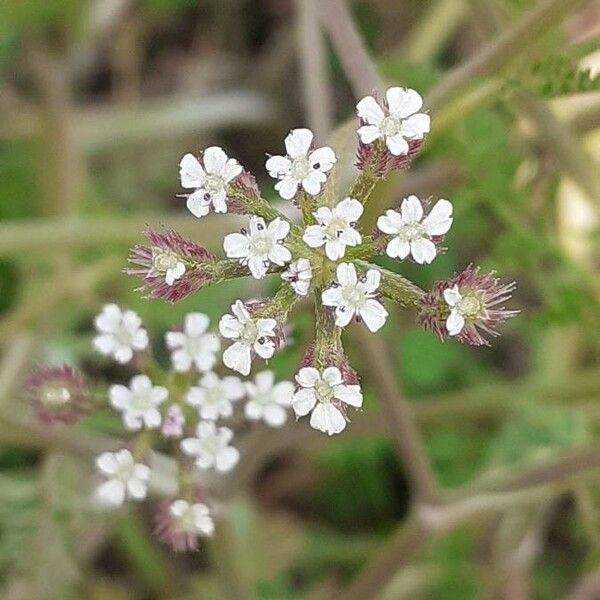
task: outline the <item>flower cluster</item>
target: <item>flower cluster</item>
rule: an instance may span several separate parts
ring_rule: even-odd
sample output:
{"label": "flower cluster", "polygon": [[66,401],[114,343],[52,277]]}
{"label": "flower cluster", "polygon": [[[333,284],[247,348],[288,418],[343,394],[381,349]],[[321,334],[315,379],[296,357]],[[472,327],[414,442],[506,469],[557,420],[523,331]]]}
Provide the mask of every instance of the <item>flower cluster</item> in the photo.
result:
{"label": "flower cluster", "polygon": [[[489,343],[483,334],[496,335],[496,326],[517,312],[503,308],[515,287],[471,267],[425,291],[395,270],[386,269],[371,260],[379,256],[426,266],[435,260],[453,223],[453,204],[444,198],[433,202],[410,194],[394,207],[382,207],[374,229],[366,228],[365,208],[376,185],[392,171],[408,167],[421,148],[431,125],[420,95],[413,90],[392,86],[381,101],[370,95],[357,103],[357,176],[349,190],[338,196],[335,186],[336,153],[328,146],[317,147],[311,130],[294,128],[284,140],[285,155],[268,156],[265,166],[282,201],[292,201],[302,217],[293,221],[264,199],[254,177],[220,147],[211,146],[199,155],[185,154],[180,163],[180,177],[188,210],[198,219],[212,212],[244,214],[247,226],[224,236],[222,259],[174,231],[145,231],[150,244],[133,247],[126,272],[142,279],[141,291],[149,298],[175,302],[220,281],[243,277],[262,279],[274,273],[281,283],[274,296],[250,301],[236,300],[218,321],[218,334],[209,331],[209,319],[201,313],[187,314],[182,330],[167,332],[165,342],[171,354],[171,370],[165,373],[150,356],[148,335],[136,313],[108,304],[95,321],[98,334],[93,343],[98,351],[122,364],[132,361],[141,371],[128,382],[112,385],[108,391],[109,405],[120,413],[124,428],[135,436],[132,445],[98,456],[97,467],[102,480],[96,494],[105,505],[144,499],[152,483],[151,450],[154,440],[173,447],[179,474],[178,496],[160,505],[156,520],[158,536],[178,550],[197,548],[199,536],[210,535],[214,528],[210,501],[198,475],[210,470],[227,474],[241,460],[234,433],[240,417],[278,427],[285,424],[290,408],[298,418],[307,417],[311,427],[330,435],[341,433],[349,422],[349,408],[360,409],[364,401],[359,379],[345,355],[341,331],[355,321],[375,333],[385,325],[392,303],[414,311],[420,324],[443,339],[452,338],[475,346]],[[248,377],[258,361],[267,361],[284,346],[288,317],[296,303],[312,297],[315,308],[315,333],[293,381],[276,382],[272,372],[263,370],[245,382],[224,368]],[[37,387],[48,403],[61,402],[75,386],[59,383]],[[244,401],[243,411],[235,410]]]}

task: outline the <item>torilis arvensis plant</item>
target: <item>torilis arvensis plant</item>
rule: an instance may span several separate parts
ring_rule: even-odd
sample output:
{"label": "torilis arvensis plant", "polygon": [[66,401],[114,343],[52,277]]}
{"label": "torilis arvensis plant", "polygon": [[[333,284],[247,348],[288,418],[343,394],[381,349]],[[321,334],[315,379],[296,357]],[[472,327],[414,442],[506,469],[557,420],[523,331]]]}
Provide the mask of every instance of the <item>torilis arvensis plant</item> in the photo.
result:
{"label": "torilis arvensis plant", "polygon": [[[233,407],[244,402],[243,418],[277,428],[285,424],[292,410],[297,418],[308,417],[312,428],[331,435],[345,430],[351,410],[362,407],[363,397],[358,377],[344,353],[342,332],[354,319],[373,333],[385,326],[390,302],[413,311],[420,324],[443,339],[450,337],[472,345],[488,344],[484,334],[496,336],[496,326],[514,313],[502,307],[515,287],[471,267],[425,292],[406,278],[368,261],[379,254],[424,265],[434,261],[452,224],[453,205],[443,198],[431,204],[412,195],[378,218],[375,230],[366,232],[360,221],[375,185],[393,170],[406,168],[420,149],[430,126],[430,116],[422,111],[422,99],[415,90],[394,87],[387,90],[384,103],[369,95],[358,103],[357,177],[345,196],[335,197],[327,182],[337,158],[331,147],[315,147],[312,131],[296,128],[284,139],[285,154],[270,156],[265,165],[282,200],[292,201],[301,213],[302,222],[288,219],[262,197],[254,177],[219,147],[208,147],[199,157],[187,153],[180,162],[180,177],[189,211],[198,219],[212,212],[247,215],[247,226],[225,236],[223,260],[174,231],[146,231],[149,245],[132,248],[127,273],[141,278],[147,297],[175,302],[223,280],[250,276],[259,279],[275,274],[282,282],[273,297],[250,301],[236,300],[220,319],[217,333],[211,333],[209,319],[202,313],[187,314],[182,330],[167,332],[165,342],[171,354],[171,369],[166,371],[150,356],[148,335],[137,313],[110,304],[96,318],[95,350],[122,364],[132,362],[140,371],[127,385],[115,384],[108,389],[109,405],[121,414],[124,427],[135,435],[128,445],[97,457],[98,484],[95,496],[102,505],[120,506],[125,500],[144,500],[153,478],[153,449],[170,450],[178,469],[175,497],[160,504],[156,517],[156,534],[176,550],[195,549],[200,536],[212,534],[214,510],[205,478],[198,477],[198,470],[225,473],[235,468],[240,456],[234,440],[234,428],[243,422]],[[37,415],[45,423],[69,423],[88,413],[92,405],[83,378],[69,367],[39,369],[31,378],[28,390]],[[273,371],[261,370],[245,381],[225,370],[249,377],[253,364],[269,359],[284,346],[286,325],[295,304],[303,297],[313,298],[315,314],[315,334],[293,381],[275,382]]]}

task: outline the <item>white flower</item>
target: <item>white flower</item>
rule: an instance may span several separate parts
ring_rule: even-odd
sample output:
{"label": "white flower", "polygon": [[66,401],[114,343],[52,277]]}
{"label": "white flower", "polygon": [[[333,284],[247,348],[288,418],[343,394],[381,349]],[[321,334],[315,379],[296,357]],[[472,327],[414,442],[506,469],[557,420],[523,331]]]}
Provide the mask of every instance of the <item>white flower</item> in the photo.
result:
{"label": "white flower", "polygon": [[185,264],[176,253],[157,248],[153,248],[152,253],[152,266],[149,275],[164,277],[166,284],[172,286],[176,280],[180,279],[186,273],[186,268]]}
{"label": "white flower", "polygon": [[408,152],[409,148],[408,139],[422,139],[430,128],[430,119],[429,115],[417,112],[421,109],[423,103],[422,98],[415,90],[397,87],[387,89],[386,96],[388,111],[383,109],[372,96],[365,97],[356,105],[358,116],[367,123],[358,129],[359,137],[364,144],[370,144],[377,139],[384,138],[388,149],[392,155],[398,156]]}
{"label": "white flower", "polygon": [[383,326],[388,315],[387,311],[381,303],[375,299],[381,276],[377,270],[369,269],[364,277],[358,279],[354,263],[340,263],[336,269],[337,284],[329,288],[322,293],[323,305],[336,307],[336,326],[343,327],[349,324],[355,314],[362,319],[370,331],[375,332]]}
{"label": "white flower", "polygon": [[173,331],[167,332],[165,336],[166,345],[171,351],[171,360],[174,370],[178,372],[188,372],[193,364],[199,372],[210,371],[216,364],[216,354],[220,348],[220,341],[217,335],[206,333],[209,326],[209,318],[204,313],[190,313],[185,316],[183,332]]}
{"label": "white flower", "polygon": [[129,310],[123,311],[115,304],[106,304],[101,313],[95,317],[95,326],[99,334],[93,339],[93,345],[101,354],[110,355],[118,362],[123,364],[129,362],[133,356],[134,351],[143,351],[148,345],[148,332],[143,328],[141,318],[133,311]]}
{"label": "white flower", "polygon": [[245,414],[248,419],[254,421],[262,420],[272,427],[279,427],[286,423],[287,417],[286,407],[290,407],[294,390],[293,384],[287,380],[275,384],[273,371],[264,371],[255,375],[254,382],[246,382],[246,389],[249,399],[245,406]]}
{"label": "white flower", "polygon": [[277,217],[267,225],[262,217],[251,216],[249,222],[249,232],[227,234],[224,239],[224,249],[228,258],[239,258],[241,263],[248,266],[253,277],[259,279],[265,277],[271,262],[281,266],[290,261],[292,256],[289,250],[281,243],[289,233],[290,227],[289,223]]}
{"label": "white flower", "polygon": [[250,371],[252,352],[264,359],[272,358],[275,350],[275,343],[271,338],[276,337],[275,328],[277,324],[275,319],[269,318],[252,319],[241,300],[237,300],[231,307],[233,315],[227,314],[222,317],[219,324],[219,329],[222,336],[236,341],[223,352],[223,361],[226,366],[244,375],[248,375]]}
{"label": "white flower", "polygon": [[115,453],[105,452],[98,456],[96,460],[96,466],[106,480],[96,489],[96,495],[101,504],[116,506],[122,505],[125,499],[142,500],[146,497],[148,484],[150,477],[150,469],[147,465],[135,463],[131,452],[125,448]]}
{"label": "white flower", "polygon": [[423,218],[423,208],[419,199],[412,195],[402,201],[401,212],[387,210],[385,215],[380,216],[377,223],[378,228],[385,233],[394,235],[387,245],[386,253],[389,257],[404,259],[410,254],[418,264],[431,263],[437,255],[436,245],[429,238],[447,233],[451,226],[453,221],[452,215],[453,207],[449,201],[441,199],[434,205],[427,217]]}
{"label": "white flower", "polygon": [[281,274],[281,278],[289,283],[294,291],[301,296],[306,296],[309,290],[312,277],[312,270],[310,262],[307,258],[301,258],[291,263],[290,262],[288,269]]}
{"label": "white flower", "polygon": [[228,184],[242,172],[242,168],[235,159],[229,158],[220,147],[213,146],[206,149],[202,156],[202,163],[193,155],[189,153],[184,156],[180,163],[180,175],[182,187],[196,190],[187,197],[187,208],[197,217],[203,217],[209,213],[211,202],[215,212],[220,213],[227,213],[226,201]]}
{"label": "white flower", "polygon": [[463,296],[459,290],[458,285],[455,285],[451,288],[445,289],[443,293],[445,301],[451,309],[446,321],[446,327],[450,336],[454,336],[459,334],[465,325],[465,318],[473,317],[481,313],[482,302],[472,295]]}
{"label": "white flower", "polygon": [[137,375],[131,379],[129,388],[123,385],[112,385],[109,389],[110,404],[122,414],[124,426],[129,430],[139,430],[144,426],[149,429],[158,428],[161,423],[161,415],[158,406],[168,398],[168,390],[161,386],[153,386],[151,380],[145,375]]}
{"label": "white flower", "polygon": [[209,420],[214,420],[220,417],[230,417],[233,413],[233,403],[244,396],[244,387],[240,379],[234,376],[227,376],[221,379],[214,373],[210,372],[205,374],[199,381],[199,387],[191,387],[186,396],[186,401],[191,405],[198,408],[199,414],[201,418]]}
{"label": "white flower", "polygon": [[310,425],[314,428],[330,435],[341,432],[346,427],[345,407],[342,405],[349,405],[357,408],[362,406],[363,397],[359,385],[348,385],[343,382],[340,370],[336,367],[327,367],[321,372],[313,367],[303,367],[296,376],[296,380],[300,388],[294,395],[292,403],[295,412],[298,417],[304,416],[311,412]]}
{"label": "white flower", "polygon": [[167,438],[175,437],[177,438],[182,436],[185,423],[185,416],[179,404],[172,404],[168,409],[163,420],[161,432]]}
{"label": "white flower", "polygon": [[195,463],[197,467],[204,470],[213,468],[219,472],[227,472],[233,470],[239,459],[239,451],[228,444],[233,438],[233,431],[226,427],[219,427],[218,429],[213,421],[200,421],[197,427],[196,437],[184,439],[181,443],[181,448],[185,454],[196,457]]}
{"label": "white flower", "polygon": [[357,199],[345,198],[332,209],[325,207],[319,208],[314,214],[319,225],[309,225],[305,230],[303,237],[304,242],[310,247],[315,248],[325,245],[325,251],[328,258],[333,261],[338,260],[344,256],[346,246],[356,246],[361,243],[362,239],[360,234],[354,227],[363,212],[363,206]]}
{"label": "white flower", "polygon": [[271,177],[279,180],[275,187],[282,198],[288,200],[293,198],[297,192],[300,185],[309,195],[317,195],[321,189],[321,185],[327,180],[326,172],[330,171],[336,161],[335,152],[329,147],[322,147],[312,151],[310,149],[313,139],[313,134],[309,129],[302,128],[292,130],[285,140],[287,156],[272,156],[266,162],[266,167]]}
{"label": "white flower", "polygon": [[187,533],[193,535],[199,535],[212,536],[215,529],[214,522],[206,505],[202,503],[196,503],[192,504],[182,499],[177,499],[170,504],[169,511],[175,522],[178,531]]}

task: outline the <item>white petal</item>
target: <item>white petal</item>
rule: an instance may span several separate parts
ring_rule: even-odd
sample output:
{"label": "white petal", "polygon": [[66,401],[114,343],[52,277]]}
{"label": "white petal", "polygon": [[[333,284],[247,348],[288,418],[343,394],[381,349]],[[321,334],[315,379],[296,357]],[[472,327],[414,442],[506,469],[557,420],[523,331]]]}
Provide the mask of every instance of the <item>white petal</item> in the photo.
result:
{"label": "white petal", "polygon": [[281,156],[275,155],[277,156],[272,156],[266,161],[265,165],[268,172],[271,177],[278,179],[282,178],[289,173],[291,165],[291,161],[287,157]]}
{"label": "white petal", "polygon": [[253,400],[249,400],[246,404],[244,408],[244,412],[246,417],[250,420],[257,421],[262,419],[263,413],[263,405]]}
{"label": "white petal", "polygon": [[386,136],[386,145],[388,149],[392,155],[397,156],[403,155],[408,153],[409,147],[408,143],[400,133],[393,136]]}
{"label": "white petal", "polygon": [[416,195],[410,195],[402,201],[401,208],[402,220],[407,224],[412,224],[419,223],[423,216],[423,211],[422,204]]}
{"label": "white petal", "polygon": [[107,355],[111,354],[117,349],[118,343],[112,334],[102,334],[93,338],[93,344],[95,349],[102,354]]}
{"label": "white petal", "polygon": [[302,388],[295,393],[292,402],[292,407],[297,417],[301,417],[307,415],[313,408],[317,402],[314,389],[310,388]]}
{"label": "white petal", "polygon": [[256,279],[262,279],[267,273],[269,265],[267,260],[266,262],[263,257],[251,256],[248,260],[248,267],[252,275]]}
{"label": "white petal", "polygon": [[430,119],[429,115],[421,113],[411,116],[402,123],[401,133],[405,136],[416,139],[422,139],[426,133],[430,132]]}
{"label": "white petal", "polygon": [[264,412],[263,419],[269,426],[274,427],[280,427],[284,425],[287,419],[287,413],[283,407],[275,404],[265,406]]}
{"label": "white petal", "polygon": [[222,171],[222,176],[225,182],[228,183],[238,176],[242,171],[242,167],[234,158],[229,158],[226,163],[224,168]]}
{"label": "white petal", "polygon": [[213,206],[216,213],[227,213],[227,208],[226,199],[227,197],[226,192],[224,189],[213,193],[211,196],[211,201]]}
{"label": "white petal", "polygon": [[218,175],[222,175],[227,162],[228,158],[222,148],[215,146],[211,146],[205,150],[202,157],[203,159],[204,167],[207,173]]}
{"label": "white petal", "polygon": [[337,266],[336,273],[337,280],[340,285],[344,287],[351,286],[355,286],[358,280],[355,265],[352,263],[342,263]]}
{"label": "white petal", "polygon": [[321,225],[328,225],[333,217],[333,211],[328,207],[322,206],[317,209],[313,214],[317,222]]}
{"label": "white petal", "polygon": [[129,494],[132,499],[138,500],[142,500],[146,497],[147,493],[147,487],[145,483],[141,481],[136,478],[133,478],[128,481],[127,485],[127,489]]}
{"label": "white petal", "polygon": [[125,485],[121,481],[114,479],[105,482],[98,487],[96,491],[96,496],[101,503],[110,506],[117,506],[122,505],[125,499]]}
{"label": "white petal", "polygon": [[339,238],[342,243],[349,246],[356,246],[360,244],[362,240],[360,233],[355,229],[349,227],[343,231]]}
{"label": "white petal", "polygon": [[321,147],[309,154],[309,163],[311,168],[315,168],[318,163],[318,170],[324,172],[329,171],[337,161],[334,151],[329,147]]}
{"label": "white petal", "polygon": [[398,87],[392,87],[387,90],[386,97],[390,113],[399,118],[405,118],[421,109],[424,102],[416,90]]}
{"label": "white petal", "polygon": [[291,253],[288,248],[280,244],[276,244],[270,251],[268,257],[270,261],[278,265],[282,266],[286,263],[290,261],[292,257]]}
{"label": "white petal", "polygon": [[256,236],[261,235],[266,231],[267,226],[265,220],[261,217],[255,216],[251,216],[249,220],[249,233],[252,238]]}
{"label": "white petal", "polygon": [[219,330],[222,336],[226,338],[234,339],[238,338],[241,334],[243,330],[243,324],[239,322],[240,321],[231,315],[227,314],[222,316],[219,323]]}
{"label": "white petal", "polygon": [[338,306],[344,302],[342,294],[342,288],[339,286],[329,288],[322,293],[322,302],[324,306]]}
{"label": "white petal", "polygon": [[114,333],[120,326],[123,314],[121,310],[116,304],[108,304],[103,307],[102,312],[95,317],[94,323],[97,330],[103,333]]}
{"label": "white petal", "polygon": [[310,225],[306,227],[303,236],[303,240],[308,246],[312,248],[316,248],[322,246],[326,241],[323,228],[319,225]]}
{"label": "white petal", "polygon": [[272,357],[274,353],[275,347],[275,343],[268,339],[263,343],[256,342],[253,347],[253,348],[257,355],[264,359],[268,359]]}
{"label": "white petal", "polygon": [[225,236],[223,244],[224,250],[226,254],[229,258],[243,258],[248,257],[250,241],[248,237],[240,233],[233,233]]}
{"label": "white petal", "polygon": [[270,318],[265,319],[257,319],[256,324],[258,330],[259,336],[264,336],[271,337],[275,335],[275,329],[277,325],[277,320]]}
{"label": "white petal", "polygon": [[394,235],[397,234],[404,224],[402,220],[401,214],[396,211],[392,210],[387,210],[385,215],[380,216],[377,222],[377,226],[379,230],[385,233]]}
{"label": "white petal", "polygon": [[196,157],[189,153],[186,153],[180,162],[180,176],[182,187],[187,188],[198,188],[202,186],[206,177],[204,169]]}
{"label": "white petal", "polygon": [[454,307],[462,298],[462,296],[459,291],[458,285],[455,285],[451,288],[447,289],[443,291],[444,298],[446,302],[450,307]]}
{"label": "white petal", "polygon": [[189,313],[185,316],[184,323],[184,330],[188,336],[199,336],[207,330],[210,321],[207,315],[203,313],[196,312],[194,313]]}
{"label": "white petal", "polygon": [[275,189],[279,194],[282,199],[289,200],[293,198],[298,191],[299,181],[289,176],[286,176],[277,183],[275,185]]}
{"label": "white petal", "polygon": [[223,354],[223,363],[228,367],[244,375],[248,375],[250,371],[251,361],[251,352],[250,347],[242,343],[236,342],[226,349]]}
{"label": "white petal", "polygon": [[108,475],[112,475],[116,473],[119,467],[115,454],[111,452],[105,452],[96,457],[96,465],[99,470],[104,473]]}
{"label": "white petal", "polygon": [[236,318],[241,322],[239,323],[245,324],[251,321],[251,317],[244,304],[241,300],[237,300],[231,307],[231,309]]}
{"label": "white petal", "polygon": [[239,460],[239,452],[236,448],[232,447],[227,447],[222,450],[216,455],[215,460],[215,467],[218,472],[229,472],[235,467]]}
{"label": "white petal", "polygon": [[202,445],[201,441],[197,438],[187,438],[181,441],[180,446],[183,452],[188,455],[193,456],[198,454],[202,450]]}
{"label": "white petal", "polygon": [[362,406],[363,398],[361,390],[359,385],[344,385],[346,384],[336,386],[333,391],[334,393],[334,397],[344,403],[357,408]]}
{"label": "white petal", "polygon": [[114,353],[114,357],[116,361],[122,364],[126,364],[131,360],[133,356],[133,352],[131,348],[127,346],[119,346]]}
{"label": "white petal", "polygon": [[398,237],[394,237],[388,244],[386,248],[386,253],[389,257],[394,258],[398,258],[403,259],[407,257],[410,252],[410,243],[406,240],[401,239]]}
{"label": "white petal", "polygon": [[275,385],[273,389],[272,396],[276,403],[282,406],[291,406],[292,399],[294,391],[294,386],[291,382],[287,381],[282,381]]}
{"label": "white petal", "polygon": [[452,309],[446,321],[446,327],[450,336],[458,335],[463,328],[465,323],[464,317],[458,313],[457,309]]}
{"label": "white petal", "polygon": [[313,134],[309,129],[303,128],[299,128],[291,131],[285,139],[285,146],[288,155],[291,159],[307,155],[311,144],[313,140]]}
{"label": "white petal", "polygon": [[363,307],[360,308],[359,313],[367,328],[372,332],[378,331],[384,324],[388,316],[388,312],[381,303],[374,299],[368,299]]}
{"label": "white petal", "polygon": [[375,269],[369,269],[366,274],[363,281],[359,282],[358,287],[362,289],[367,293],[374,293],[378,289],[380,284],[381,276],[380,272]]}
{"label": "white petal", "polygon": [[340,369],[336,367],[328,367],[324,369],[322,375],[322,379],[327,382],[331,386],[335,386],[343,383],[342,375]]}
{"label": "white petal", "polygon": [[336,308],[336,318],[335,322],[336,326],[343,328],[349,324],[353,318],[355,314],[355,309],[346,305],[341,305]]}
{"label": "white petal", "polygon": [[427,234],[431,236],[440,235],[447,233],[451,226],[453,221],[452,217],[453,207],[451,203],[444,199],[439,199],[433,207],[428,216],[424,219],[422,223]]}
{"label": "white petal", "polygon": [[271,221],[268,226],[267,229],[268,234],[274,239],[279,241],[284,239],[288,234],[290,230],[290,224],[286,221],[278,217]]}
{"label": "white petal", "polygon": [[379,129],[376,125],[365,125],[360,127],[357,131],[361,141],[365,144],[370,144],[383,136]]}
{"label": "white petal", "polygon": [[331,435],[339,433],[346,427],[346,420],[340,411],[331,403],[319,403],[315,408],[311,415],[310,424],[313,428]]}
{"label": "white petal", "polygon": [[328,258],[332,261],[337,261],[345,255],[345,249],[346,245],[342,241],[338,240],[328,240],[325,245],[325,251]]}
{"label": "white petal", "polygon": [[362,203],[355,199],[348,197],[339,202],[334,209],[335,214],[345,219],[349,223],[357,222],[363,213],[364,209]]}
{"label": "white petal", "polygon": [[325,176],[319,171],[312,171],[307,177],[302,180],[302,186],[305,192],[313,196],[314,196],[320,193],[322,180]]}
{"label": "white petal", "polygon": [[109,389],[110,404],[117,410],[123,410],[129,407],[131,403],[131,392],[126,386],[122,385],[112,385]]}
{"label": "white petal", "polygon": [[366,96],[357,103],[356,108],[358,116],[373,125],[378,125],[384,118],[384,113],[382,108],[372,96]]}
{"label": "white petal", "polygon": [[148,376],[142,374],[135,376],[131,379],[130,386],[131,390],[136,393],[140,393],[149,392],[152,387],[152,383]]}
{"label": "white petal", "polygon": [[420,264],[430,264],[435,259],[437,252],[435,244],[426,238],[420,238],[410,242],[411,249],[411,253],[415,261]]}
{"label": "white petal", "polygon": [[207,201],[204,197],[205,193],[204,190],[200,190],[193,193],[187,198],[186,205],[189,211],[195,216],[199,218],[205,216],[209,213],[210,209],[210,200]]}
{"label": "white petal", "polygon": [[299,385],[305,388],[313,388],[316,384],[321,378],[319,371],[313,367],[302,367],[299,371],[295,378]]}
{"label": "white petal", "polygon": [[143,419],[146,427],[150,429],[159,427],[161,423],[161,416],[160,412],[156,409],[151,409],[144,412]]}

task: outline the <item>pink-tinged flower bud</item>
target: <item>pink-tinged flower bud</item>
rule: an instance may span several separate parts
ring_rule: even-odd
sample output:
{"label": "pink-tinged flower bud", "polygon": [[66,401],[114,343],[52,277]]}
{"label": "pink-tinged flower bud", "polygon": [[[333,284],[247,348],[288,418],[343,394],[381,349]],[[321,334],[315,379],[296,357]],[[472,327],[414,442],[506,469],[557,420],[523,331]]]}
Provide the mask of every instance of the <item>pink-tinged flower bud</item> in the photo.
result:
{"label": "pink-tinged flower bud", "polygon": [[59,423],[66,424],[71,424],[81,419],[89,412],[90,404],[88,392],[81,375],[68,365],[61,366],[44,366],[30,376],[27,382],[26,387],[30,402],[37,418],[42,424],[51,425]]}
{"label": "pink-tinged flower bud", "polygon": [[212,536],[214,532],[214,523],[208,507],[204,502],[204,494],[197,492],[193,503],[183,499],[162,502],[159,506],[155,518],[155,533],[160,541],[170,546],[175,552],[183,552],[197,550],[200,537]]}
{"label": "pink-tinged flower bud", "polygon": [[161,430],[161,433],[168,438],[178,438],[182,436],[185,423],[185,417],[181,407],[177,404],[172,404],[168,409],[164,418]]}
{"label": "pink-tinged flower bud", "polygon": [[378,178],[382,178],[392,170],[402,170],[408,168],[414,158],[420,151],[424,143],[424,139],[413,139],[408,141],[408,153],[397,156],[392,155],[382,142],[367,145],[359,141],[356,158],[355,166],[360,170],[372,169],[374,175]]}
{"label": "pink-tinged flower bud", "polygon": [[496,327],[520,311],[508,310],[501,305],[509,299],[516,287],[515,282],[503,284],[492,273],[481,275],[479,269],[470,266],[461,273],[445,281],[436,282],[431,291],[423,297],[421,310],[418,319],[424,328],[437,334],[442,340],[454,336],[458,341],[476,346],[489,345],[488,340],[482,336],[482,332],[494,337],[499,336]]}
{"label": "pink-tinged flower bud", "polygon": [[145,284],[137,290],[144,292],[149,299],[162,299],[172,303],[177,302],[198,291],[206,285],[212,283],[214,276],[208,267],[217,260],[215,256],[194,242],[183,237],[178,233],[172,230],[168,230],[164,233],[160,233],[147,229],[145,234],[152,246],[137,245],[132,249],[128,261],[136,267],[125,269],[125,273],[142,278]]}

